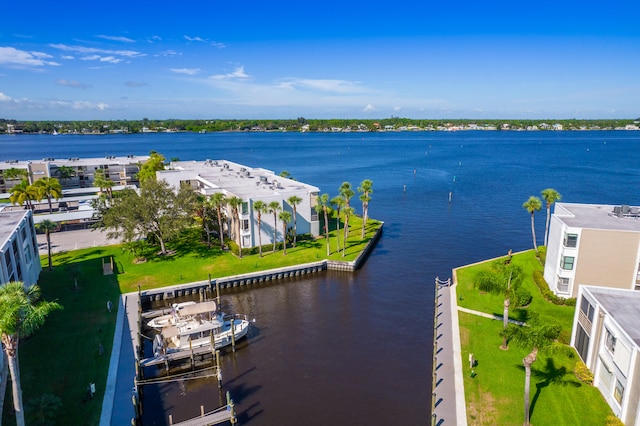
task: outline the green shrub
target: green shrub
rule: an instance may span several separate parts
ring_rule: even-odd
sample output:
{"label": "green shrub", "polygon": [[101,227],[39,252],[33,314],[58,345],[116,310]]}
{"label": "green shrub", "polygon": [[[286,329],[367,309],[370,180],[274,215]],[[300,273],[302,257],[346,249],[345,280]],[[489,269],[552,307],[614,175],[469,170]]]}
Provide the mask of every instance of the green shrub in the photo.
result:
{"label": "green shrub", "polygon": [[562,305],[575,306],[575,299],[565,299],[565,298],[556,296],[550,289],[545,279],[544,279],[542,271],[537,270],[533,272],[533,280],[539,289],[541,294],[544,299],[554,304],[558,305]]}
{"label": "green shrub", "polygon": [[606,426],[624,426],[624,423],[617,417],[613,415],[609,415],[606,419]]}
{"label": "green shrub", "polygon": [[531,293],[526,289],[522,287],[520,287],[516,290],[515,295],[515,299],[514,301],[517,307],[527,306],[531,303],[532,297]]}
{"label": "green shrub", "polygon": [[544,246],[539,246],[538,249],[537,256],[543,267],[545,264],[546,260],[547,248]]}
{"label": "green shrub", "polygon": [[582,382],[589,385],[593,383],[594,378],[592,373],[582,361],[578,361],[575,366],[574,371],[575,376]]}

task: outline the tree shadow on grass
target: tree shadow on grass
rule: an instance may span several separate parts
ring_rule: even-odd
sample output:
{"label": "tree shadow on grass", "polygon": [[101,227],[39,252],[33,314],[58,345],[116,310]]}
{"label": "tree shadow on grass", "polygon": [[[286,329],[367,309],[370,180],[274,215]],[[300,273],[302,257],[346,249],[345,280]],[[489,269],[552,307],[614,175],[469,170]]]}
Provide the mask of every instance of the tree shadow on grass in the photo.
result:
{"label": "tree shadow on grass", "polygon": [[[530,405],[530,416],[532,416],[538,400],[541,394],[543,389],[549,387],[551,384],[559,386],[571,386],[577,388],[581,387],[582,384],[573,379],[572,375],[568,378],[564,378],[569,373],[565,367],[556,367],[553,358],[547,357],[545,366],[542,369],[532,368],[531,373],[534,378],[539,380],[536,384],[536,391]],[[524,366],[519,365],[518,368],[524,371]]]}

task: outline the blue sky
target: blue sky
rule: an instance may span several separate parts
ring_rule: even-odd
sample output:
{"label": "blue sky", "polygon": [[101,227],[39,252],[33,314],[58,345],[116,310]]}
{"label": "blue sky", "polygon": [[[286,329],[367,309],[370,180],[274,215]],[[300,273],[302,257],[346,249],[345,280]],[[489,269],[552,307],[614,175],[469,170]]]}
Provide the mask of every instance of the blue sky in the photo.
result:
{"label": "blue sky", "polygon": [[393,116],[416,118],[640,118],[640,2],[625,0],[612,2],[545,0],[534,2],[493,1],[487,2],[447,1],[354,2],[350,1],[297,2],[141,1],[82,2],[28,0],[4,4],[0,35],[0,118],[47,120],[206,118],[383,118]]}

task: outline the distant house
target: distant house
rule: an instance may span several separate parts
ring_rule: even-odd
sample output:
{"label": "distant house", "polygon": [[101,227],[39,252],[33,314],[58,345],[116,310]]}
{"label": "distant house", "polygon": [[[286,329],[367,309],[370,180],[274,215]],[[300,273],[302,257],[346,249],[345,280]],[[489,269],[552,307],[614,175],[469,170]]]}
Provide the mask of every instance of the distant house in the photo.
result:
{"label": "distant house", "polygon": [[640,208],[626,205],[617,206],[611,205],[556,203],[554,212],[551,219],[544,272],[544,277],[553,292],[557,295],[565,297],[577,297],[580,285],[588,285],[634,290],[640,290]]}
{"label": "distant house", "polygon": [[23,210],[12,212],[0,212],[0,285],[19,280],[28,286],[36,283],[41,271],[41,265],[38,250],[35,227],[31,210]]}
{"label": "distant house", "polygon": [[578,295],[571,340],[571,344],[594,376],[593,385],[599,389],[614,413],[627,425],[640,425],[640,326],[640,292],[590,286],[581,286]]}

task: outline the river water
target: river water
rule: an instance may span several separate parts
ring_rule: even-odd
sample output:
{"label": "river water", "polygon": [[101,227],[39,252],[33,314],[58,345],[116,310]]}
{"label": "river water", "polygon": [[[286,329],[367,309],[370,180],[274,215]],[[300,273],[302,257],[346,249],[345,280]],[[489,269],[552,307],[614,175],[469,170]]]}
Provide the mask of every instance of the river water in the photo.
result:
{"label": "river water", "polygon": [[[374,191],[370,205],[370,216],[385,222],[383,235],[364,266],[355,273],[330,272],[224,293],[223,298],[229,309],[257,318],[256,326],[237,353],[223,356],[223,392],[231,391],[241,424],[253,425],[401,425],[429,424],[434,290],[434,277],[449,278],[454,267],[532,247],[529,215],[522,207],[522,203],[548,186],[560,191],[565,202],[638,205],[640,174],[640,132],[469,132],[309,134],[281,133],[153,134],[94,136],[0,136],[0,160],[41,158],[100,157],[107,155],[148,154],[151,149],[180,160],[225,159],[277,172],[287,169],[293,178],[319,187],[333,197],[344,180],[357,187],[363,179],[372,179]],[[200,379],[154,387],[145,393],[144,425],[165,425],[169,413],[176,422],[199,414],[201,404],[207,411],[223,404],[215,380]],[[543,241],[545,210],[535,215],[538,245]],[[360,212],[356,195],[352,204]]]}

